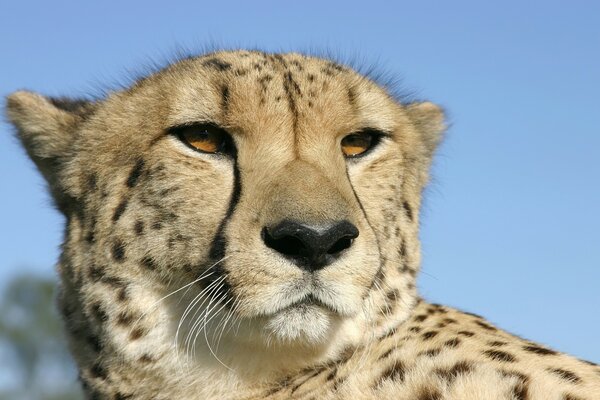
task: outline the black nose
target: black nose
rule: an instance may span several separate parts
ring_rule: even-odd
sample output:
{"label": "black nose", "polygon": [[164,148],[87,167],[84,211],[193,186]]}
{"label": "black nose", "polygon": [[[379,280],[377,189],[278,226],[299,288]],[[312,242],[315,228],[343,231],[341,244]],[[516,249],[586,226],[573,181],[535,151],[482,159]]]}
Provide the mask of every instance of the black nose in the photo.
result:
{"label": "black nose", "polygon": [[267,246],[280,253],[300,267],[310,272],[316,271],[330,264],[338,258],[342,252],[351,246],[354,238],[358,236],[359,232],[355,225],[347,221],[337,221],[331,224],[323,226],[317,226],[304,224],[293,221],[286,220],[273,227],[263,228],[262,235],[263,240]]}

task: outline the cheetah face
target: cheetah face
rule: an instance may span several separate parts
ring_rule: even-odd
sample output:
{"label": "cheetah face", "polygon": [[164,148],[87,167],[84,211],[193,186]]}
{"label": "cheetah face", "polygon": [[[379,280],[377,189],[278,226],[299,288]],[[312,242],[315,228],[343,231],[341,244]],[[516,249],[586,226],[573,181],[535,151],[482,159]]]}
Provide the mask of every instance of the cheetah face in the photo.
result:
{"label": "cheetah face", "polygon": [[429,103],[400,104],[373,81],[330,61],[293,54],[273,55],[256,52],[222,52],[179,62],[121,92],[94,103],[69,103],[20,92],[9,98],[9,113],[31,155],[47,178],[58,205],[69,218],[68,243],[77,242],[81,249],[74,275],[89,276],[92,267],[130,282],[132,294],[150,292],[163,296],[185,287],[186,301],[161,303],[175,330],[186,317],[194,330],[194,316],[204,316],[203,328],[220,328],[226,317],[242,325],[235,340],[322,343],[350,329],[359,329],[381,316],[381,302],[392,297],[409,306],[414,296],[414,279],[418,264],[417,224],[421,190],[427,178],[427,165],[444,124],[439,109]]}

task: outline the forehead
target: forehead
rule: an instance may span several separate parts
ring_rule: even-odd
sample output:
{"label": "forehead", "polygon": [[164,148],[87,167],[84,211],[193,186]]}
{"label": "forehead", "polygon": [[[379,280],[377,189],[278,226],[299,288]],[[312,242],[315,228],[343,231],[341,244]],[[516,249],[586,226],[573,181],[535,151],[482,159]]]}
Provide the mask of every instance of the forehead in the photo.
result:
{"label": "forehead", "polygon": [[181,61],[162,71],[153,81],[158,81],[160,88],[160,96],[167,104],[166,124],[171,126],[200,121],[213,122],[223,126],[244,131],[251,131],[269,126],[286,126],[295,129],[311,129],[317,126],[330,126],[340,130],[356,129],[365,126],[391,131],[398,105],[380,86],[351,69],[328,60],[294,53],[286,54],[269,54],[261,52],[238,51],[216,53]]}

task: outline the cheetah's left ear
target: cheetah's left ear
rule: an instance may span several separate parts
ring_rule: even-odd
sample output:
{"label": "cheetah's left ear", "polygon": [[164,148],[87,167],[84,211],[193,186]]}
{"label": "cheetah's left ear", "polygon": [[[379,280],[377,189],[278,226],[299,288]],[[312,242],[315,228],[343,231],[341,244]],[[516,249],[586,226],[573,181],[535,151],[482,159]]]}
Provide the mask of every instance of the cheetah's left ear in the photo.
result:
{"label": "cheetah's left ear", "polygon": [[419,103],[411,103],[406,106],[406,111],[411,121],[414,125],[419,133],[427,152],[427,156],[431,158],[437,147],[443,138],[443,134],[447,127],[445,121],[444,111],[438,106],[430,102],[421,102]]}
{"label": "cheetah's left ear", "polygon": [[8,118],[17,129],[18,136],[30,157],[47,180],[51,191],[59,207],[64,210],[67,200],[64,193],[65,189],[61,184],[61,171],[64,165],[69,161],[77,135],[78,128],[88,115],[93,112],[94,107],[93,103],[83,100],[70,100],[62,98],[52,98],[26,91],[18,91],[7,96],[6,111]]}

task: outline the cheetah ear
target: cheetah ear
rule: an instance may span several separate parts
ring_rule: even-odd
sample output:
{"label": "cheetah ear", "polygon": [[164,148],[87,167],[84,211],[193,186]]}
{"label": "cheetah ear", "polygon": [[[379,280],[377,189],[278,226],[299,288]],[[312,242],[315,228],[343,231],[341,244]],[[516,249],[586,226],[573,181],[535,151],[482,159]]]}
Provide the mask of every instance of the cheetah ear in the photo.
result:
{"label": "cheetah ear", "polygon": [[406,106],[406,110],[410,119],[416,128],[422,140],[429,158],[431,158],[437,147],[443,138],[443,134],[446,129],[445,117],[442,108],[430,102],[421,102],[419,103],[411,103]]}
{"label": "cheetah ear", "polygon": [[18,136],[30,157],[49,183],[50,188],[59,208],[63,209],[64,192],[65,188],[60,185],[60,174],[62,167],[70,158],[78,127],[94,109],[93,103],[83,100],[72,100],[61,98],[52,98],[26,91],[17,91],[7,96],[6,113],[9,120],[16,128]]}

